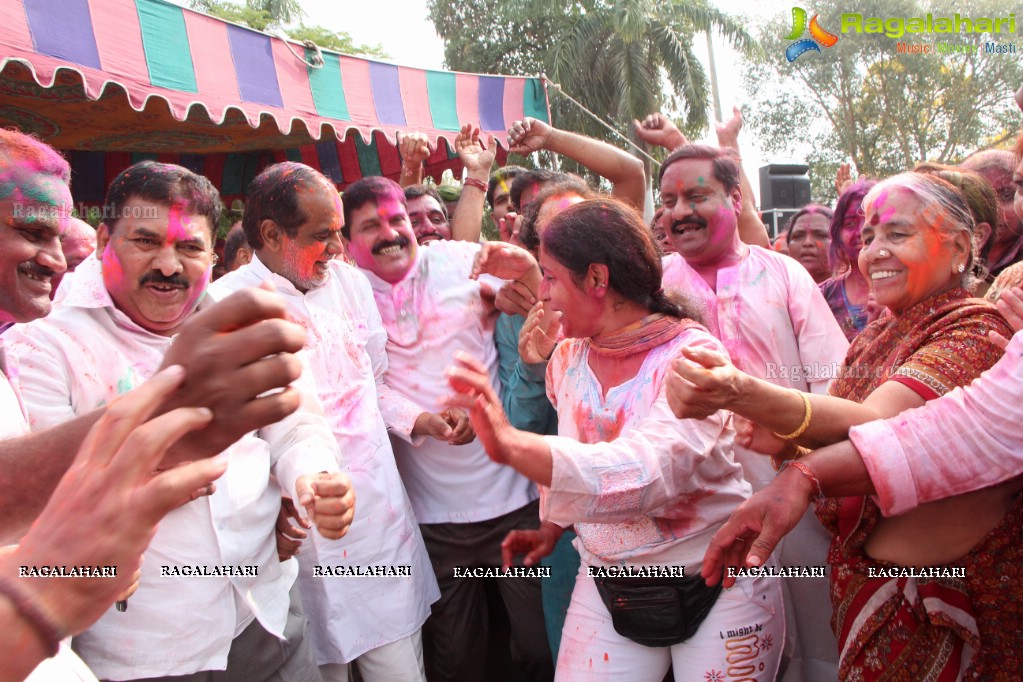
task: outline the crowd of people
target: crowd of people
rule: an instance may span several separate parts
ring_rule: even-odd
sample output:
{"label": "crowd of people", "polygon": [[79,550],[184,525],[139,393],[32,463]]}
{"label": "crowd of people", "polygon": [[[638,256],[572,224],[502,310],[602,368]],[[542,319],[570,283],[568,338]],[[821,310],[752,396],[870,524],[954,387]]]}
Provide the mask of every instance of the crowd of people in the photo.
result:
{"label": "crowd of people", "polygon": [[[642,218],[647,185],[643,163],[622,149],[527,117],[507,131],[511,152],[561,154],[605,180],[608,194],[565,172],[509,166],[494,169],[495,144],[465,124],[454,145],[466,174],[456,198],[422,182],[430,141],[412,130],[399,136],[401,181],[369,176],[342,188],[310,166],[288,161],[267,166],[248,186],[242,219],[228,230],[220,264],[213,249],[224,206],[210,180],[180,166],[144,160],[119,174],[109,186],[97,230],[74,217],[70,168],[59,152],[13,129],[0,131],[0,462],[0,526],[7,545],[0,557],[0,680],[346,681],[623,680],[1015,680],[1023,670],[1020,440],[1016,427],[1023,297],[1023,134],[1013,150],[981,150],[956,167],[926,162],[890,178],[853,178],[847,165],[837,173],[837,204],[803,206],[772,245],[739,157],[740,111],[716,128],[718,145],[693,144],[661,113],[634,123],[637,138],[664,148],[652,221]],[[488,212],[501,240],[480,238]]]}

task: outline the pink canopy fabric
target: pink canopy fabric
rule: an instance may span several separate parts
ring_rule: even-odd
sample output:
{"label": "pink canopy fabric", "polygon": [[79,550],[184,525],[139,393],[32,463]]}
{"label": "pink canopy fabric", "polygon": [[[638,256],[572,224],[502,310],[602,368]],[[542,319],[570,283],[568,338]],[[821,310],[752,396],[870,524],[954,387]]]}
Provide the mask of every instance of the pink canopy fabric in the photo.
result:
{"label": "pink canopy fabric", "polygon": [[344,141],[350,130],[359,131],[363,144],[373,144],[374,133],[393,145],[397,130],[424,131],[436,146],[442,137],[451,144],[461,123],[475,123],[505,146],[508,126],[526,115],[550,121],[546,91],[542,79],[430,71],[323,51],[323,67],[309,66],[314,50],[160,0],[5,0],[0,5],[0,124],[28,129],[60,149],[166,153],[237,152],[241,150],[297,149],[319,142]]}

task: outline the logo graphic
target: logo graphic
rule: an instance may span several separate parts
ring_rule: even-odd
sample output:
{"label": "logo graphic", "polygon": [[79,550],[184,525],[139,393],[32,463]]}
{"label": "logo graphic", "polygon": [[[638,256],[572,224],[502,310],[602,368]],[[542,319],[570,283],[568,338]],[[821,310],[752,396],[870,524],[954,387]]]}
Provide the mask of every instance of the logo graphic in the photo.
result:
{"label": "logo graphic", "polygon": [[796,41],[786,49],[785,54],[789,62],[793,62],[800,56],[809,51],[821,52],[820,46],[827,48],[834,46],[838,40],[837,36],[823,29],[818,22],[819,15],[814,15],[809,24],[809,31],[811,38],[799,39],[807,28],[806,19],[806,11],[798,7],[792,7],[792,14],[793,23],[792,30],[785,38]]}

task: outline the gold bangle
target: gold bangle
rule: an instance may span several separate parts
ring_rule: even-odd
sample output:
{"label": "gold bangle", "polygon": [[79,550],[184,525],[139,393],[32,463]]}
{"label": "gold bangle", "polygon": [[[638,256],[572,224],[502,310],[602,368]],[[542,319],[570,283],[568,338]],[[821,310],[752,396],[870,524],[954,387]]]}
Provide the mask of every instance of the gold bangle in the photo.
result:
{"label": "gold bangle", "polygon": [[782,434],[774,433],[777,437],[783,440],[794,440],[803,434],[809,426],[812,419],[813,412],[811,403],[806,393],[793,389],[801,398],[804,404],[804,414],[802,422],[795,430],[788,434]]}

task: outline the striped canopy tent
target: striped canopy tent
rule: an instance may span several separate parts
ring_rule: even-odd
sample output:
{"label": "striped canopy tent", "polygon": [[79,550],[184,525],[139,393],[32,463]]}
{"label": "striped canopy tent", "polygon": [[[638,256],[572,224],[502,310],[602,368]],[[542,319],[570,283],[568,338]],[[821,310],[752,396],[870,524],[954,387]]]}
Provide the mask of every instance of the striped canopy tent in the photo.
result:
{"label": "striped canopy tent", "polygon": [[[427,163],[427,173],[437,178],[445,168],[461,171],[452,145],[461,123],[475,123],[506,147],[508,126],[526,115],[550,121],[546,92],[541,79],[431,71],[322,51],[322,67],[310,66],[317,51],[160,0],[4,0],[0,5],[0,124],[30,132],[67,153],[72,163],[75,200],[87,204],[101,202],[108,180],[132,163],[147,158],[182,164],[211,178],[228,200],[241,196],[250,179],[269,163],[291,159],[319,168],[341,187],[369,174],[398,178],[401,162],[394,143],[397,130],[426,132],[435,150]],[[507,154],[499,148],[499,162]]]}

